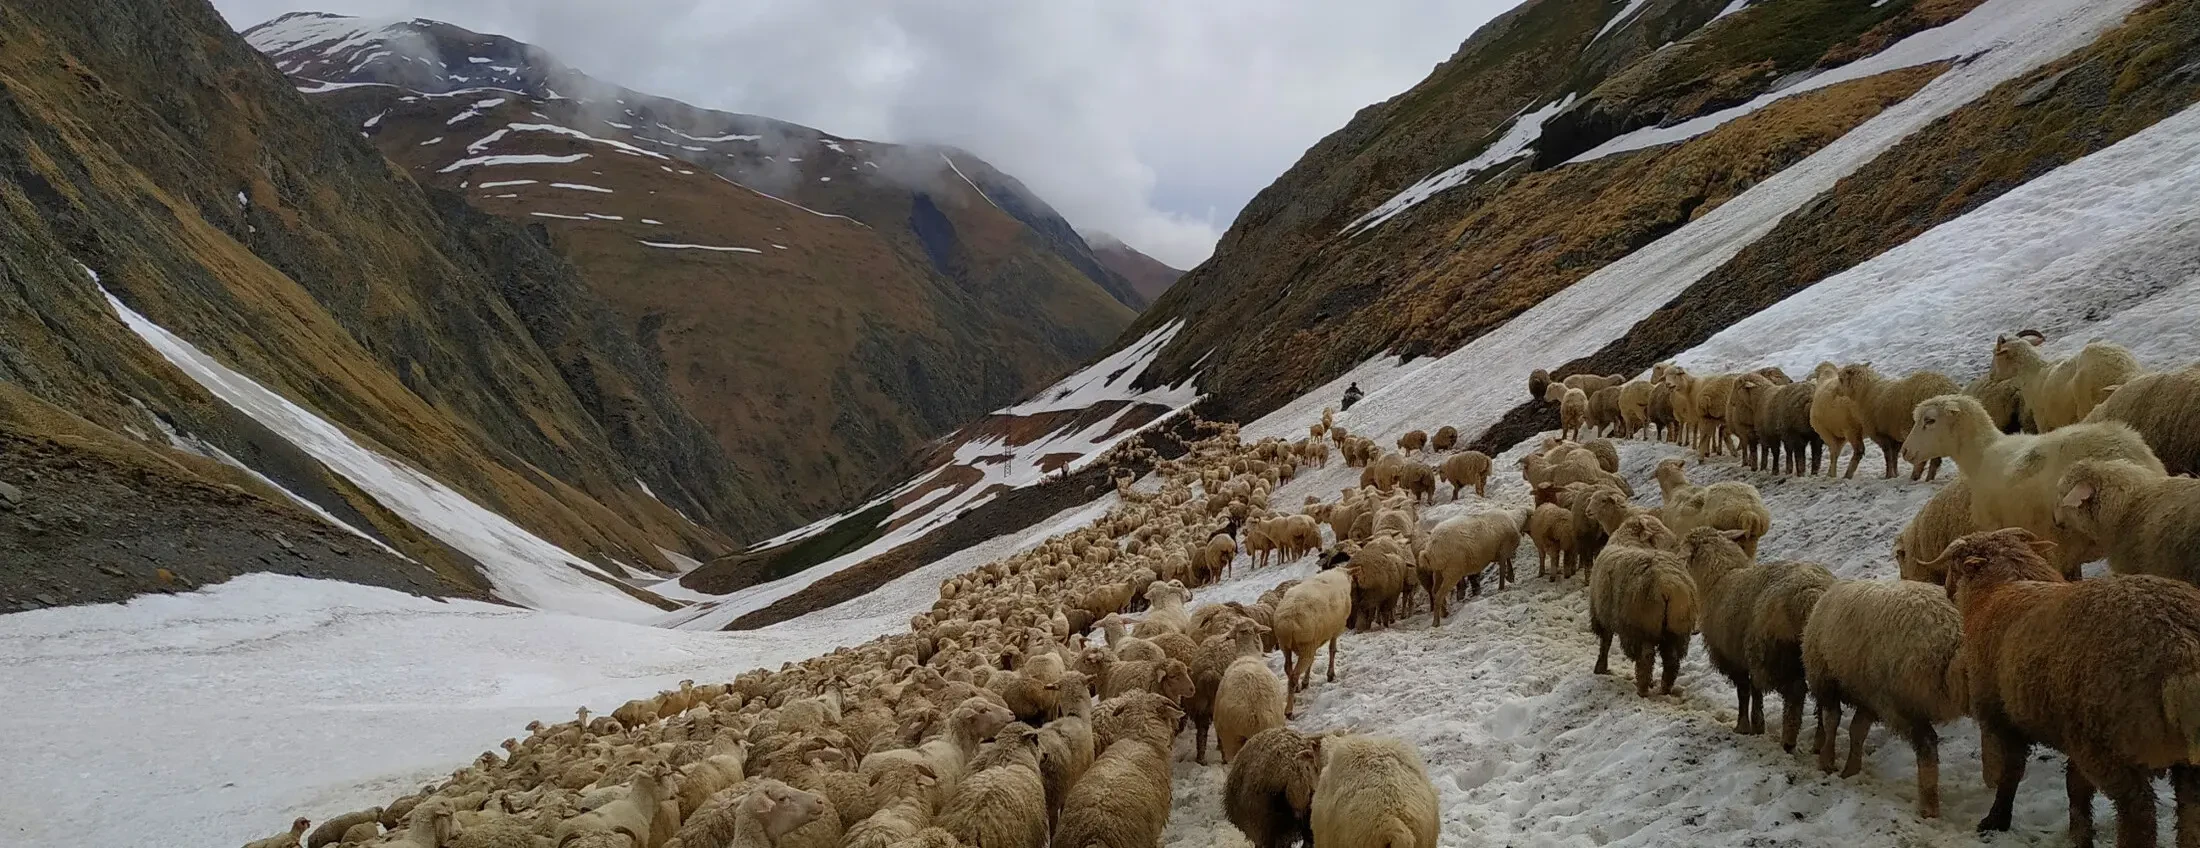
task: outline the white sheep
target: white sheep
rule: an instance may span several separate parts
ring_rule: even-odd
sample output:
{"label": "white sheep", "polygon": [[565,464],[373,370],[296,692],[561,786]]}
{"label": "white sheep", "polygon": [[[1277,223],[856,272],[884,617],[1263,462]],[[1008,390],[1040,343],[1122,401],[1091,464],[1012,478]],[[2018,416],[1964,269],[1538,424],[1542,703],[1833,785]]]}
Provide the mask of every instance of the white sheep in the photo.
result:
{"label": "white sheep", "polygon": [[1818,762],[1823,771],[1832,772],[1841,712],[1845,704],[1856,708],[1844,778],[1859,773],[1869,726],[1883,720],[1895,734],[1909,741],[1916,753],[1920,816],[1939,816],[1938,735],[1933,727],[1966,714],[1969,694],[1959,656],[1963,641],[1962,619],[1942,588],[1912,581],[1840,581],[1820,596],[1803,631],[1803,663],[1819,712]]}
{"label": "white sheep", "polygon": [[1420,757],[1413,747],[1395,739],[1354,735],[1341,735],[1325,738],[1320,745],[1321,766],[1312,801],[1311,820],[1314,848],[1353,848],[1385,846],[1392,848],[1435,848],[1439,835],[1439,815],[1436,793]]}
{"label": "white sheep", "polygon": [[1678,544],[1671,534],[1654,516],[1634,515],[1620,524],[1592,566],[1589,588],[1590,626],[1600,645],[1595,674],[1610,674],[1608,660],[1612,639],[1618,636],[1623,653],[1635,661],[1637,695],[1648,698],[1653,664],[1663,659],[1662,693],[1670,695],[1696,623],[1698,606],[1697,591],[1683,559],[1669,550]]}
{"label": "white sheep", "polygon": [[1348,573],[1341,569],[1329,569],[1300,582],[1282,595],[1274,611],[1272,630],[1284,658],[1287,688],[1286,715],[1295,713],[1295,695],[1310,683],[1311,671],[1317,651],[1326,643],[1329,649],[1328,681],[1334,682],[1337,641],[1348,623],[1351,610],[1351,581]]}
{"label": "white sheep", "polygon": [[562,844],[584,834],[607,833],[624,834],[637,845],[651,845],[652,823],[656,817],[659,802],[672,798],[672,768],[663,761],[652,761],[636,774],[629,783],[626,796],[589,811],[560,822],[556,830],[555,842]]}
{"label": "white sheep", "polygon": [[2200,364],[2179,371],[2148,374],[2134,378],[2117,389],[2087,416],[2086,421],[2122,421],[2139,432],[2170,474],[2200,474]]}
{"label": "white sheep", "polygon": [[1913,461],[1945,456],[1953,458],[1964,476],[1970,480],[1974,530],[1983,531],[2014,527],[2023,528],[2060,546],[2052,559],[2068,572],[2099,554],[2083,539],[2052,526],[2056,484],[2070,464],[2082,459],[2126,460],[2159,474],[2163,468],[2136,431],[2117,421],[2072,424],[2044,434],[2002,435],[1976,399],[1961,395],[1944,395],[1920,403],[1914,412],[1916,424],[1902,451]]}
{"label": "white sheep", "polygon": [[1147,589],[1145,596],[1150,605],[1148,612],[1133,628],[1131,635],[1148,638],[1157,633],[1164,632],[1187,633],[1191,629],[1189,613],[1185,605],[1192,597],[1192,592],[1179,582],[1171,581],[1163,583],[1156,583]]}
{"label": "white sheep", "polygon": [[1046,848],[1048,825],[1045,790],[1040,774],[1040,741],[1038,731],[1020,723],[1005,727],[986,753],[992,764],[967,776],[959,789],[939,815],[937,825],[971,846],[1000,846],[1004,848]]}
{"label": "white sheep", "polygon": [[[1822,378],[1814,379],[1815,387],[1808,411],[1808,423],[1817,437],[1826,447],[1827,478],[1843,477],[1840,458],[1844,447],[1854,447],[1847,477],[1852,478],[1863,457],[1868,434],[1864,412],[1855,399],[1842,392],[1838,385],[1838,369],[1834,369],[1830,379]],[[1821,372],[1831,364],[1821,364]]]}
{"label": "white sheep", "polygon": [[959,703],[948,715],[946,733],[914,749],[895,749],[871,753],[860,760],[859,771],[867,778],[885,770],[899,766],[924,765],[935,777],[934,795],[936,808],[954,795],[966,770],[968,760],[977,753],[978,744],[1015,720],[1014,713],[1005,706],[985,697],[972,696]]}
{"label": "white sheep", "polygon": [[1493,565],[1498,567],[1501,581],[1517,552],[1521,535],[1533,509],[1521,508],[1458,516],[1441,522],[1429,532],[1419,556],[1425,588],[1432,599],[1432,626],[1441,626],[1454,591],[1464,580],[1478,596],[1483,573]]}
{"label": "white sheep", "polygon": [[1994,345],[1991,377],[1995,380],[2017,380],[2026,407],[2043,433],[2083,421],[2094,407],[2106,399],[2110,391],[2143,373],[2142,367],[2127,349],[2111,343],[2091,342],[2075,355],[2051,364],[2043,357],[2036,345],[2026,340],[1999,337]]}
{"label": "white sheep", "polygon": [[246,843],[245,848],[298,848],[301,837],[311,825],[310,819],[299,817],[293,821],[289,830],[284,833]]}
{"label": "white sheep", "polygon": [[1159,845],[1169,816],[1172,773],[1169,752],[1175,728],[1183,713],[1172,704],[1153,695],[1142,695],[1113,716],[1121,717],[1122,728],[1103,735],[1110,740],[1069,794],[1052,844],[1082,848],[1152,848]]}
{"label": "white sheep", "polygon": [[1266,664],[1257,634],[1249,644],[1240,640],[1239,655],[1227,668],[1218,686],[1214,707],[1214,722],[1223,764],[1228,764],[1246,740],[1263,731],[1284,725],[1289,695],[1283,682]]}
{"label": "white sheep", "polygon": [[1546,399],[1559,405],[1561,425],[1560,432],[1563,438],[1578,439],[1587,421],[1589,409],[1589,396],[1580,389],[1566,387],[1562,384],[1553,383],[1547,392]]}
{"label": "white sheep", "polygon": [[2105,552],[2111,569],[2118,574],[2148,574],[2200,584],[2200,479],[2167,476],[2126,461],[2080,461],[2072,464],[2059,481],[2054,523]]}
{"label": "white sheep", "polygon": [[1927,501],[1899,533],[1894,544],[1893,553],[1900,578],[1939,585],[1943,582],[1944,569],[1926,564],[1936,561],[1947,545],[1973,529],[1972,507],[1969,480],[1960,477],[1945,485]]}
{"label": "white sheep", "polygon": [[377,806],[362,810],[338,815],[327,820],[313,830],[305,841],[306,848],[320,848],[341,842],[345,833],[355,826],[362,824],[378,822],[383,811],[382,807]]}

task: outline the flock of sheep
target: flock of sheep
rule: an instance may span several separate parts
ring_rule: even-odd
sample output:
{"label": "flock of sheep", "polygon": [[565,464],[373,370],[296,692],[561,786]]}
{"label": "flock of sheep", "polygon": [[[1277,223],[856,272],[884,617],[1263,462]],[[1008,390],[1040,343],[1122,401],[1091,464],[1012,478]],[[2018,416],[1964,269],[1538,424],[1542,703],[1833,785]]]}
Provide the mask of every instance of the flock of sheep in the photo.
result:
{"label": "flock of sheep", "polygon": [[[1774,371],[1700,376],[1663,364],[1645,380],[1534,376],[1530,391],[1559,404],[1565,430],[1519,462],[1533,500],[1424,523],[1423,504],[1487,492],[1492,458],[1459,446],[1454,428],[1404,434],[1393,453],[1325,416],[1302,439],[1242,441],[1234,424],[1202,422],[1174,460],[1129,441],[1108,460],[1152,462],[1157,490],[1117,479],[1120,502],[1095,522],[941,583],[938,600],[905,631],[802,662],[628,702],[609,715],[542,724],[419,793],[254,843],[250,848],[371,844],[436,848],[1008,847],[1157,848],[1170,815],[1173,748],[1185,729],[1205,765],[1211,732],[1227,772],[1222,813],[1256,846],[1436,846],[1439,805],[1418,752],[1396,739],[1288,726],[1326,646],[1325,682],[1334,683],[1344,632],[1387,627],[1426,604],[1435,628],[1489,578],[1506,587],[1524,535],[1538,551],[1538,577],[1585,581],[1600,674],[1616,638],[1644,697],[1662,660],[1661,691],[1669,692],[1693,637],[1737,692],[1737,733],[1765,733],[1764,694],[1782,696],[1782,745],[1796,748],[1807,694],[1817,703],[1817,761],[1833,771],[1841,712],[1854,710],[1844,776],[1857,773],[1869,724],[1883,721],[1917,748],[1921,814],[1938,815],[1937,726],[1967,714],[1981,727],[1987,779],[1999,792],[1982,829],[2005,828],[2031,745],[2047,744],[2069,755],[2073,835],[2088,845],[2094,787],[2115,802],[2122,847],[2155,843],[2153,775],[2169,770],[2178,802],[2178,845],[2200,847],[2200,571],[2200,480],[2169,475],[2200,463],[2200,369],[2145,375],[2122,349],[2096,344],[2065,363],[2046,363],[2024,338],[1997,342],[1993,373],[1965,391],[1930,373],[1890,381],[1866,365],[1824,366],[1799,384]],[[1691,484],[1679,458],[1658,465],[1659,507],[1638,507],[1611,440],[1586,435],[1663,437],[1770,472],[1817,473],[1821,449],[1875,444],[1914,463],[1913,479],[1950,457],[1963,473],[1922,509],[1894,546],[1904,581],[1841,581],[1815,563],[1757,561],[1772,518],[1750,483]],[[1229,575],[1311,555],[1321,570],[1246,602],[1192,604],[1194,592]],[[1362,473],[1334,502],[1271,503],[1274,490],[1335,453]],[[2073,582],[2077,564],[2106,556],[2115,575]]]}

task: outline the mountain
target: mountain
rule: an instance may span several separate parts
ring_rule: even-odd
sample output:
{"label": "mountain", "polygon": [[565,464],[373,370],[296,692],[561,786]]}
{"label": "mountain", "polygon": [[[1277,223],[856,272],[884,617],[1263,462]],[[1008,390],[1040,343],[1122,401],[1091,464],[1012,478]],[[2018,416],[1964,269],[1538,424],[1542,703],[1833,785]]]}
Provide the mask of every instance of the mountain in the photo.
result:
{"label": "mountain", "polygon": [[1133,291],[1149,303],[1157,299],[1186,272],[1167,265],[1110,236],[1104,234],[1088,240],[1094,243],[1093,252],[1100,263],[1129,283]]}
{"label": "mountain", "polygon": [[[416,181],[464,195],[472,206],[522,225],[572,263],[664,373],[677,400],[707,428],[743,483],[799,514],[818,515],[860,500],[929,441],[1052,380],[1107,344],[1147,301],[1098,260],[1068,222],[1014,179],[961,150],[850,139],[768,118],[708,110],[596,81],[532,45],[424,19],[395,23],[298,12],[247,30],[245,35],[319,105],[343,116]],[[788,526],[784,521],[748,523],[736,535],[753,539]]]}

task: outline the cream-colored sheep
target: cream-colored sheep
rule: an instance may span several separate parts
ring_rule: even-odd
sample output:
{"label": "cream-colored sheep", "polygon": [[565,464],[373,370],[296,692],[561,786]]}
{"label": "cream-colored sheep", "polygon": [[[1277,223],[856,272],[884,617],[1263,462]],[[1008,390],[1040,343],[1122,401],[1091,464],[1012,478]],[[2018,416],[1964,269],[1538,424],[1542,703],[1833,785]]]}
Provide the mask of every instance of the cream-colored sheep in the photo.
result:
{"label": "cream-colored sheep", "polygon": [[935,807],[952,797],[958,789],[970,758],[976,755],[979,743],[1015,720],[1013,712],[1003,705],[984,697],[972,696],[962,701],[948,715],[946,733],[914,749],[896,749],[872,753],[862,758],[858,770],[867,778],[885,770],[922,764],[935,776]]}
{"label": "cream-colored sheep", "polygon": [[2072,464],[2058,483],[2058,500],[2054,515],[2057,526],[2089,542],[2089,547],[2104,551],[2111,569],[2118,574],[2150,574],[2200,585],[2200,479],[2164,476],[2147,468],[2124,461],[2080,461]]}
{"label": "cream-colored sheep", "polygon": [[1785,751],[1792,752],[1797,745],[1808,688],[1802,653],[1804,630],[1816,603],[1836,580],[1828,569],[1817,563],[1793,562],[1778,569],[1759,596],[1748,644],[1748,659],[1752,684],[1759,694],[1759,700],[1752,705],[1754,725],[1763,728],[1762,692],[1780,693],[1783,703],[1783,724],[1779,741]]}
{"label": "cream-colored sheep", "polygon": [[1441,626],[1452,598],[1463,582],[1478,597],[1483,575],[1492,566],[1497,566],[1501,586],[1510,580],[1509,570],[1532,511],[1529,507],[1454,517],[1441,522],[1429,532],[1419,558],[1425,588],[1432,598],[1433,626]]}
{"label": "cream-colored sheep", "polygon": [[1439,835],[1439,813],[1436,793],[1417,750],[1397,739],[1341,734],[1324,739],[1320,746],[1321,766],[1312,801],[1310,820],[1315,848],[1353,848],[1383,846],[1394,848],[1435,848]]}
{"label": "cream-colored sheep", "polygon": [[2117,389],[2087,416],[2086,421],[2122,421],[2139,432],[2171,475],[2200,475],[2200,364],[2179,371],[2148,374],[2134,378]]}
{"label": "cream-colored sheep", "polygon": [[672,797],[672,768],[661,760],[648,763],[629,783],[626,796],[590,811],[560,822],[556,830],[555,842],[561,845],[583,834],[606,833],[624,834],[638,846],[651,844],[652,824],[655,820],[659,802]]}
{"label": "cream-colored sheep", "polygon": [[1920,815],[1930,818],[1940,814],[1936,726],[1966,714],[1969,695],[1963,669],[1958,660],[1963,640],[1962,619],[1942,588],[1911,581],[1840,581],[1820,596],[1803,633],[1803,664],[1819,710],[1819,766],[1832,773],[1842,706],[1856,707],[1844,777],[1860,772],[1864,745],[1871,723],[1883,720],[1896,735],[1907,740],[1916,752]]}
{"label": "cream-colored sheep", "polygon": [[2082,459],[2125,460],[2160,474],[2162,467],[2136,431],[2118,422],[2078,423],[2039,435],[2005,435],[1995,428],[1978,400],[1962,395],[1945,395],[1920,403],[1914,412],[1916,424],[1902,452],[1913,461],[1945,456],[1953,458],[1971,485],[1973,529],[1984,531],[2018,526],[2059,546],[2050,558],[2068,572],[2101,553],[2081,537],[2054,527],[2055,486],[2070,464]]}
{"label": "cream-colored sheep", "polygon": [[1723,481],[1704,487],[1693,486],[1686,480],[1683,460],[1667,459],[1659,463],[1654,473],[1664,492],[1662,519],[1677,536],[1685,536],[1696,527],[1710,527],[1742,533],[1739,540],[1743,549],[1754,559],[1758,542],[1769,530],[1770,514],[1754,486],[1741,481]]}
{"label": "cream-colored sheep", "polygon": [[1589,407],[1589,396],[1579,389],[1568,388],[1564,389],[1554,388],[1552,400],[1556,401],[1560,406],[1561,436],[1570,439],[1579,439],[1588,419]]}
{"label": "cream-colored sheep", "polygon": [[1623,438],[1636,438],[1651,423],[1649,412],[1655,387],[1650,381],[1635,380],[1622,384],[1617,402],[1620,419],[1617,435]]}
{"label": "cream-colored sheep", "polygon": [[1041,776],[1047,796],[1049,833],[1056,827],[1069,791],[1090,766],[1096,754],[1094,730],[1091,721],[1092,704],[1089,684],[1083,675],[1070,671],[1060,683],[1061,716],[1040,728]]}
{"label": "cream-colored sheep", "polygon": [[1839,390],[1836,370],[1834,379],[1817,379],[1809,412],[1809,423],[1816,436],[1826,446],[1827,478],[1842,477],[1840,456],[1845,447],[1854,447],[1847,477],[1852,478],[1862,459],[1868,435],[1864,412],[1855,400]]}
{"label": "cream-colored sheep", "polygon": [[1240,643],[1240,655],[1228,666],[1218,687],[1214,708],[1214,721],[1223,764],[1228,764],[1247,739],[1262,731],[1284,725],[1289,694],[1284,683],[1267,665],[1257,635],[1250,644]]}
{"label": "cream-colored sheep", "polygon": [[1620,525],[1596,560],[1590,574],[1589,601],[1591,630],[1600,643],[1595,673],[1609,674],[1608,657],[1613,637],[1618,636],[1623,653],[1635,661],[1637,695],[1648,697],[1653,664],[1663,659],[1662,693],[1670,695],[1696,623],[1698,604],[1696,585],[1688,575],[1684,559],[1669,550],[1677,544],[1669,531],[1651,515],[1635,515]]}
{"label": "cream-colored sheep", "polygon": [[1699,454],[1706,457],[1722,455],[1726,452],[1728,433],[1725,420],[1734,387],[1740,374],[1716,374],[1698,378],[1692,397],[1699,421],[1695,446]]}
{"label": "cream-colored sheep", "polygon": [[1764,458],[1768,444],[1761,432],[1766,403],[1778,385],[1762,374],[1746,373],[1737,376],[1729,397],[1725,423],[1730,433],[1737,439],[1745,466],[1753,470],[1763,470],[1767,464]]}
{"label": "cream-colored sheep", "polygon": [[1449,456],[1441,466],[1441,475],[1452,487],[1452,500],[1456,501],[1465,487],[1472,486],[1478,497],[1487,497],[1487,480],[1493,463],[1488,455],[1476,450],[1468,450]]}
{"label": "cream-colored sheep", "polygon": [[1159,844],[1170,813],[1172,769],[1168,754],[1176,723],[1183,716],[1172,704],[1148,702],[1132,725],[1107,745],[1069,794],[1052,844],[1082,848],[1152,848]]}
{"label": "cream-colored sheep", "polygon": [[382,807],[377,806],[332,817],[313,829],[305,841],[306,848],[320,848],[341,842],[346,832],[358,824],[378,822],[383,811]]}
{"label": "cream-colored sheep", "polygon": [[2081,421],[2115,389],[2141,375],[2144,369],[2127,349],[2109,342],[2092,342],[2069,358],[2050,364],[2036,345],[2025,340],[2000,337],[1994,345],[1991,378],[2018,381],[2025,405],[2043,433]]}
{"label": "cream-colored sheep", "polygon": [[1893,551],[1900,578],[1939,585],[1943,582],[1944,568],[1926,564],[1936,561],[1947,545],[1973,529],[1972,509],[1969,479],[1960,477],[1945,485],[1928,500],[1898,534]]}
{"label": "cream-colored sheep", "polygon": [[1682,538],[1680,551],[1698,593],[1703,647],[1711,665],[1735,686],[1737,697],[1736,733],[1754,735],[1763,733],[1763,693],[1755,688],[1749,668],[1749,648],[1760,595],[1778,572],[1776,566],[1756,562],[1737,544],[1740,533],[1699,526]]}
{"label": "cream-colored sheep", "polygon": [[300,839],[311,825],[310,819],[299,817],[293,821],[290,829],[284,833],[247,843],[243,848],[299,848]]}
{"label": "cream-colored sheep", "polygon": [[1571,509],[1554,503],[1544,503],[1535,507],[1528,519],[1527,534],[1536,546],[1539,558],[1538,576],[1547,579],[1571,578],[1570,559],[1574,543]]}
{"label": "cream-colored sheep", "polygon": [[1418,452],[1424,449],[1428,442],[1428,435],[1426,431],[1416,429],[1408,431],[1397,440],[1397,445],[1402,453],[1411,453]]}
{"label": "cream-colored sheep", "polygon": [[1038,732],[1023,724],[1012,724],[1003,729],[987,752],[992,764],[969,775],[938,817],[938,826],[971,846],[1001,846],[1005,848],[1046,848],[1048,825],[1045,790],[1040,774],[1040,742]]}
{"label": "cream-colored sheep", "polygon": [[1132,636],[1147,637],[1163,632],[1188,633],[1191,628],[1190,616],[1185,604],[1192,598],[1192,592],[1179,582],[1170,582],[1153,584],[1144,595],[1150,606],[1147,612],[1133,627]]}
{"label": "cream-colored sheep", "polygon": [[1341,569],[1330,569],[1302,581],[1283,594],[1275,609],[1272,628],[1279,648],[1284,654],[1287,689],[1287,715],[1295,713],[1295,694],[1309,685],[1312,666],[1317,652],[1324,643],[1329,647],[1328,681],[1334,682],[1337,642],[1349,620],[1351,609],[1351,584],[1349,574]]}
{"label": "cream-colored sheep", "polygon": [[1587,420],[1588,426],[1601,436],[1619,433],[1623,423],[1623,419],[1620,401],[1621,387],[1610,386],[1590,394]]}
{"label": "cream-colored sheep", "polygon": [[[1944,375],[1929,371],[1917,371],[1899,380],[1890,380],[1881,375],[1867,362],[1843,366],[1835,382],[1837,392],[1850,399],[1862,420],[1863,434],[1880,445],[1885,461],[1885,477],[1892,480],[1897,474],[1897,455],[1914,422],[1914,410],[1917,404],[1934,397],[1960,393],[1957,385]],[[1940,464],[1937,459],[1913,467],[1911,480],[1935,478]],[[1853,460],[1850,476],[1855,473]]]}

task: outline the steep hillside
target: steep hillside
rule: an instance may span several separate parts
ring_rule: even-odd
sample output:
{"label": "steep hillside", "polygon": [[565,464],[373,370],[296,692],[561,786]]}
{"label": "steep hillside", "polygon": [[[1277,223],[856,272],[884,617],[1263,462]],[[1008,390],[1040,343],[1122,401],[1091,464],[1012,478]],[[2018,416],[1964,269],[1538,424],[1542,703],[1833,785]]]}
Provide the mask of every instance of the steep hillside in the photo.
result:
{"label": "steep hillside", "polygon": [[484,211],[533,226],[576,267],[662,367],[681,402],[711,431],[746,483],[811,515],[846,507],[904,465],[922,444],[1057,377],[1105,345],[1146,301],[1104,266],[1066,221],[1012,179],[962,151],[846,139],[768,118],[711,111],[597,82],[531,45],[425,20],[394,24],[300,12],[246,32],[313,100],[354,122],[375,145],[422,183],[459,191]]}
{"label": "steep hillside", "polygon": [[730,547],[730,537],[791,520],[799,510],[741,484],[718,445],[682,405],[632,333],[567,264],[523,231],[406,177],[329,112],[309,103],[200,0],[35,1],[0,8],[0,279],[0,374],[6,423],[37,435],[62,427],[90,442],[131,442],[216,457],[348,524],[472,592],[508,589],[535,576],[632,613],[665,604],[635,602],[620,562],[670,571],[667,550],[705,557]]}
{"label": "steep hillside", "polygon": [[[1411,359],[1463,350],[1506,351],[1504,383],[1523,385],[1529,367],[1634,372],[1798,290],[1971,208],[2039,173],[2143,128],[2196,97],[2187,3],[2157,2],[2124,24],[2137,2],[2089,4],[1931,0],[1765,0],[1758,2],[1531,0],[1485,27],[1419,86],[1359,113],[1247,206],[1211,258],[1169,291],[1118,342],[1123,345],[1168,322],[1187,322],[1151,376],[1169,382],[1198,369],[1219,414],[1247,418],[1390,355]],[[1517,315],[1571,290],[1610,312],[1578,341],[1493,334]],[[1492,415],[1462,422],[1478,434],[1509,412],[1508,428],[1483,442],[1498,447],[1543,423],[1510,392]],[[1584,285],[1624,277],[1646,288]],[[1708,233],[1696,241],[1672,237],[1690,226]]]}
{"label": "steep hillside", "polygon": [[1128,282],[1134,291],[1149,302],[1156,300],[1186,272],[1167,265],[1110,236],[1102,235],[1093,238],[1095,255],[1100,262]]}

